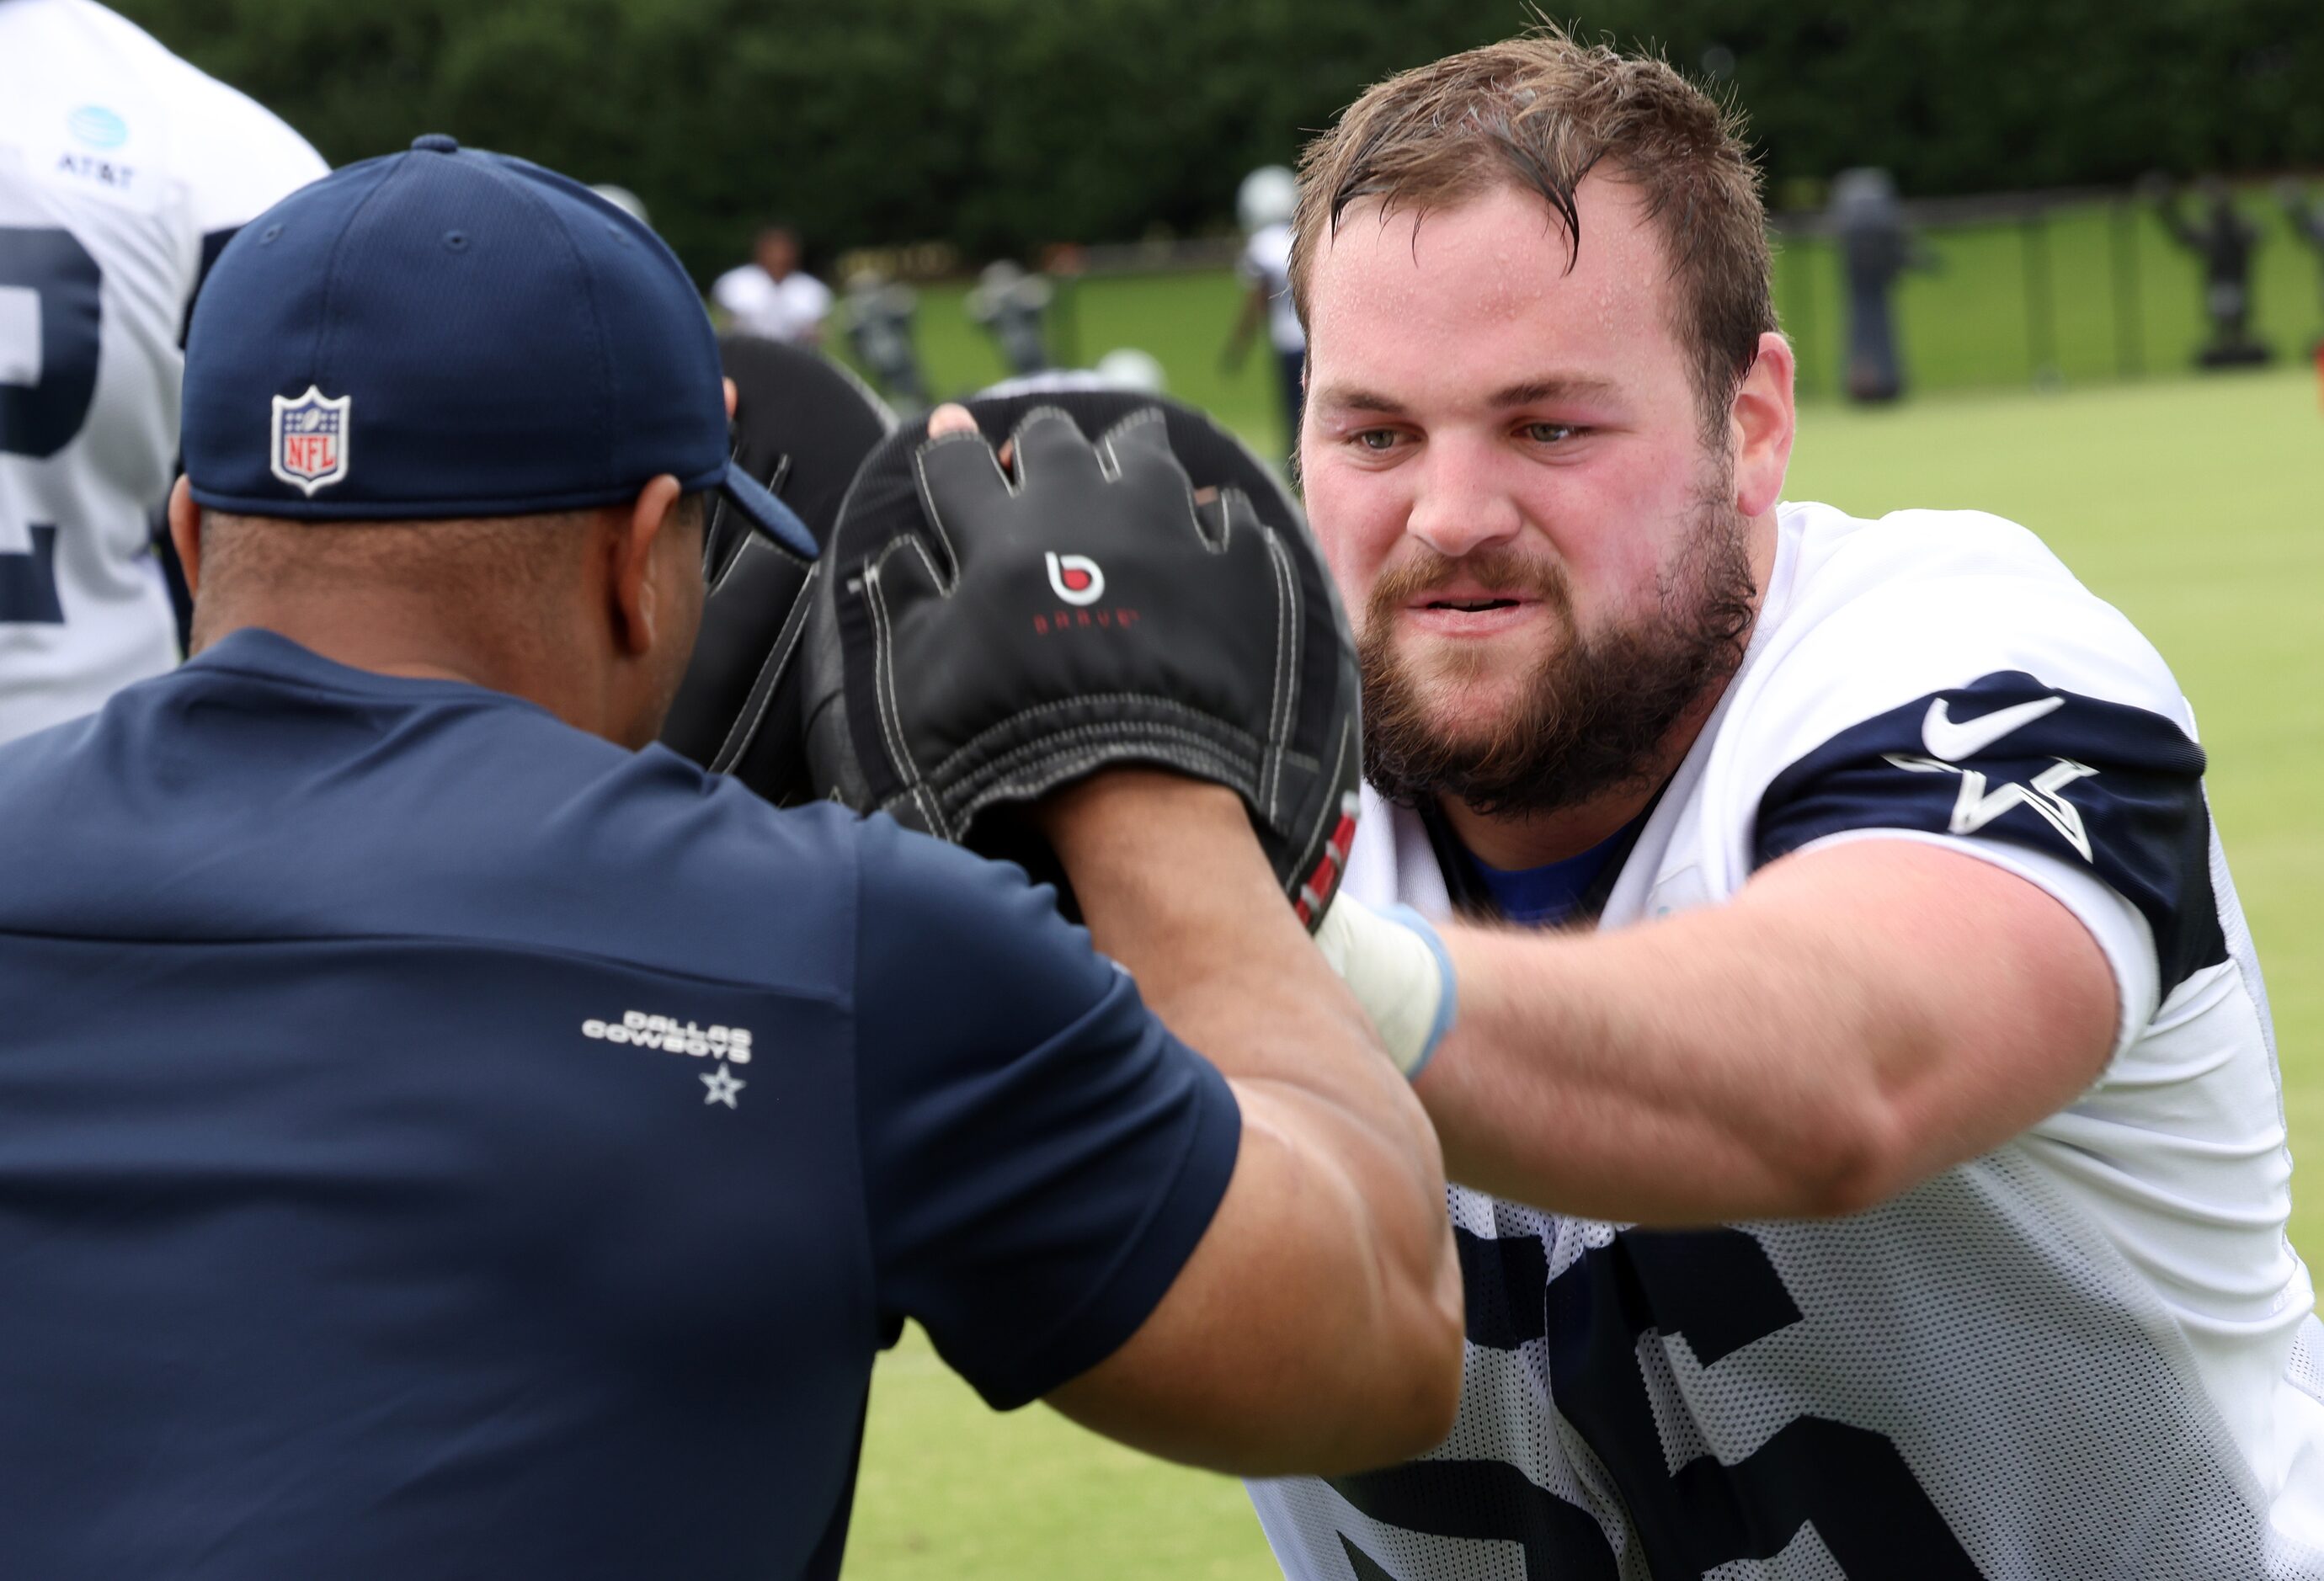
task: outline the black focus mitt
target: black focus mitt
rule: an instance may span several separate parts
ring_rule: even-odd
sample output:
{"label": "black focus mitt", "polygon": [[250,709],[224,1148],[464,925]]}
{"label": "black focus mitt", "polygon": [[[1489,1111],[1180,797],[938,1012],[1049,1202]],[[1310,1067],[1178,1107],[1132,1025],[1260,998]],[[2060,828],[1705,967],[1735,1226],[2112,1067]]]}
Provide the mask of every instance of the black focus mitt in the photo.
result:
{"label": "black focus mitt", "polygon": [[[706,532],[705,569],[708,585],[696,647],[660,735],[661,742],[707,768],[732,774],[779,806],[812,800],[817,792],[806,773],[797,659],[807,612],[806,592],[818,574],[815,564],[731,521],[722,500]],[[757,337],[734,336],[721,339],[722,364],[736,386],[735,458],[798,515],[818,544],[828,544],[847,488],[865,455],[895,428],[897,421],[878,397],[846,370],[813,350]]]}
{"label": "black focus mitt", "polygon": [[[1336,887],[1353,830],[1360,763],[1358,671],[1347,623],[1300,510],[1261,463],[1198,412],[1150,396],[1105,391],[972,401],[982,431],[927,439],[924,423],[891,436],[865,460],[839,517],[812,600],[803,674],[809,767],[817,785],[842,801],[1024,866],[1071,898],[1057,863],[1021,813],[1043,795],[1110,765],[1154,765],[1234,788],[1247,805],[1261,845],[1303,921],[1314,927]],[[1005,471],[994,447],[1005,437],[1014,448]]]}

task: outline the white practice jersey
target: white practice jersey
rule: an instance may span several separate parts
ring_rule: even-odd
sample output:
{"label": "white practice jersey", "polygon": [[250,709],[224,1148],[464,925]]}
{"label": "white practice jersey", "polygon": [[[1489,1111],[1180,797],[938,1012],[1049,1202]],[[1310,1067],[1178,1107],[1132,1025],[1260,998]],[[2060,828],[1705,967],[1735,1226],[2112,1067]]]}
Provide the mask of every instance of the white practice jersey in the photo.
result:
{"label": "white practice jersey", "polygon": [[205,263],[235,229],[327,168],[306,142],[258,105],[180,60],[126,20],[88,0],[0,0],[0,741],[92,711],[119,686],[168,669],[178,657],[171,608],[150,542],[152,515],[164,500],[178,452],[184,319]]}
{"label": "white practice jersey", "polygon": [[[1998,1149],[1849,1218],[1656,1232],[1547,1214],[1456,1187],[1449,1193],[1468,1299],[1464,1393],[1452,1437],[1423,1460],[1363,1475],[1253,1484],[1253,1496],[1277,1557],[1294,1581],[1826,1581],[2324,1578],[2324,1345],[2308,1273],[2286,1239],[2291,1161],[2262,975],[2206,809],[2193,716],[2157,653],[2021,528],[1982,513],[1913,511],[1864,522],[1817,505],[1782,510],[1777,559],[1745,663],[1611,880],[1600,925],[1617,928],[1729,898],[1766,862],[1814,845],[1865,838],[1927,841],[2016,871],[2070,907],[2103,947],[2121,990],[2120,1039],[2104,1074],[2076,1102]],[[1345,882],[1360,899],[1448,913],[1448,884],[1418,818],[1370,799]]]}
{"label": "white practice jersey", "polygon": [[811,343],[831,311],[834,294],[822,281],[797,269],[778,281],[754,262],[741,265],[724,273],[712,284],[711,299],[729,315],[736,332],[790,343]]}
{"label": "white practice jersey", "polygon": [[1248,284],[1265,288],[1268,293],[1268,323],[1270,344],[1279,352],[1294,353],[1305,350],[1305,339],[1290,290],[1290,259],[1293,243],[1293,228],[1286,222],[1262,227],[1250,235],[1238,261],[1238,272]]}

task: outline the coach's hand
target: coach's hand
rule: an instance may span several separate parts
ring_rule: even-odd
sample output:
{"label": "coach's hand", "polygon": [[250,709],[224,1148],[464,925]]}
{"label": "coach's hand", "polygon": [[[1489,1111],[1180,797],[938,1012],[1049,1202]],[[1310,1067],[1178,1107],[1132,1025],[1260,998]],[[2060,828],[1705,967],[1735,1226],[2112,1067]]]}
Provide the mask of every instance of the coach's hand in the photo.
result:
{"label": "coach's hand", "polygon": [[1044,404],[1023,412],[1001,456],[959,408],[939,411],[926,437],[899,435],[866,461],[836,529],[822,634],[810,638],[810,667],[819,666],[808,746],[815,774],[842,799],[1064,880],[1027,812],[1044,796],[1109,766],[1155,766],[1232,789],[1241,798],[1276,878],[1311,926],[1335,887],[1352,823],[1360,758],[1353,650],[1318,553],[1286,499],[1267,520],[1246,487],[1226,486],[1204,501],[1174,450],[1164,410],[1151,402],[1103,395],[1069,411]]}

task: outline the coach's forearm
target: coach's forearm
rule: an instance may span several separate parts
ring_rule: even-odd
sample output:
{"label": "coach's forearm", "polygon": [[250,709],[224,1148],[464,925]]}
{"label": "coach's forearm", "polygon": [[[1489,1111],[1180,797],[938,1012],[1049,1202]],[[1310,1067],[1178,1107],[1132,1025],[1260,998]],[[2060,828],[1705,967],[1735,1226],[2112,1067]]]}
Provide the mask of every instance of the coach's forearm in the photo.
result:
{"label": "coach's forearm", "polygon": [[[1457,1392],[1462,1326],[1458,1269],[1443,1208],[1442,1157],[1425,1114],[1376,1042],[1369,1020],[1305,935],[1275,883],[1233,793],[1167,775],[1116,772],[1096,781],[1078,809],[1084,818],[1047,823],[1097,946],[1131,970],[1147,1001],[1180,1038],[1212,1060],[1234,1085],[1245,1108],[1245,1154],[1227,1204],[1220,1283],[1234,1301],[1241,1355],[1197,1371],[1175,1368],[1188,1432],[1137,1435],[1149,1449],[1250,1472],[1349,1468],[1419,1452],[1444,1431]],[[1205,1432],[1207,1418],[1234,1420],[1239,1440],[1225,1456]]]}
{"label": "coach's forearm", "polygon": [[1352,1137],[1370,1140],[1354,1159],[1382,1178],[1366,1195],[1388,1218],[1378,1228],[1405,1264],[1431,1273],[1452,1254],[1442,1209],[1442,1156],[1428,1118],[1380,1047],[1370,1022],[1304,932],[1270,873],[1239,799],[1231,791],[1160,771],[1113,770],[1055,797],[1048,827],[1097,947],[1131,970],[1146,1000],[1172,1031],[1237,1083],[1267,1082],[1309,1098]]}
{"label": "coach's forearm", "polygon": [[2070,1100],[2101,1069],[2116,1022],[2111,976],[2094,942],[2063,906],[2023,879],[1969,858],[1889,841],[1833,849],[1772,868],[1731,904],[1605,933],[1558,935],[1457,927],[1445,931],[1462,988],[1458,1023],[1416,1088],[1437,1126],[1452,1178],[1502,1196],[1588,1217],[1670,1225],[1857,1212],[2010,1136]]}

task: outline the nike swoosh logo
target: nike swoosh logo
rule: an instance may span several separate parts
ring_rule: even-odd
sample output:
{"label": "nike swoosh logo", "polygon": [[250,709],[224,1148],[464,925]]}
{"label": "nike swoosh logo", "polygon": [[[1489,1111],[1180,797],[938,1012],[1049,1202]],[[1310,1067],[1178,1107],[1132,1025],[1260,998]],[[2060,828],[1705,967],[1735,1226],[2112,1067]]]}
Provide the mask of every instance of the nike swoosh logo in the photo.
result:
{"label": "nike swoosh logo", "polygon": [[1932,703],[1923,722],[1922,732],[1924,748],[1932,758],[1955,762],[1978,754],[2014,731],[2065,705],[2064,696],[2052,695],[2003,709],[1969,721],[1956,722],[1949,718],[1947,702],[1941,697]]}

